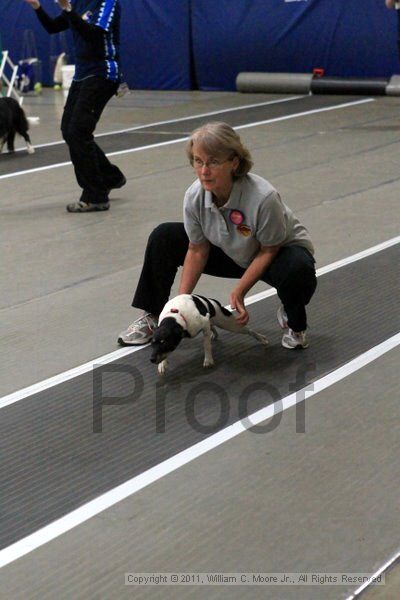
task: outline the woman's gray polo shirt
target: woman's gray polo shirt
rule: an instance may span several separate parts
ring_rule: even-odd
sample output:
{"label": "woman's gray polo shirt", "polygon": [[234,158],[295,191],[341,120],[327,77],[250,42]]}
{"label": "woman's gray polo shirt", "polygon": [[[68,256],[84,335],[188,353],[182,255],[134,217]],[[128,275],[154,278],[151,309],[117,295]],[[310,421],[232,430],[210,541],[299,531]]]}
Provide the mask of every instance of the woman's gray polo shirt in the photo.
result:
{"label": "woman's gray polo shirt", "polygon": [[258,252],[261,246],[290,245],[299,245],[305,247],[313,254],[314,248],[307,229],[301,224],[293,213],[282,201],[277,191],[268,181],[257,175],[251,174],[235,181],[228,202],[219,209],[213,202],[212,194],[204,190],[198,180],[191,185],[186,192],[184,200],[184,227],[191,243],[198,244],[207,240],[212,244],[219,247],[242,268],[247,268]]}

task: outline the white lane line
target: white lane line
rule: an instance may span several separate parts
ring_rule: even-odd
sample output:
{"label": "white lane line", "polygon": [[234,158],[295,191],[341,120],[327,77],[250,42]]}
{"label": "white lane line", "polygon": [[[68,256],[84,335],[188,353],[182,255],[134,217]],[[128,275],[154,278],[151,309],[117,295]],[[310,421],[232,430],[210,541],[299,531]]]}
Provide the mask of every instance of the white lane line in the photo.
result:
{"label": "white lane line", "polygon": [[[382,251],[400,243],[400,236],[397,236],[386,241],[369,248],[350,256],[325,266],[317,269],[317,276],[320,276],[347,265],[367,257],[375,253]],[[269,290],[255,294],[246,299],[245,305],[249,305],[265,298],[276,294],[276,289],[269,289]],[[1,398],[0,400],[0,409],[1,407]]]}
{"label": "white lane line", "polygon": [[139,346],[122,348],[66,371],[42,381],[0,398],[0,409],[4,408],[12,404],[45,390],[75,378],[90,371],[97,366],[104,365],[117,360],[147,347],[148,344]]}
{"label": "white lane line", "polygon": [[393,566],[394,566],[396,562],[400,561],[400,551],[399,551],[373,574],[369,579],[352,593],[346,600],[353,600],[361,595],[364,590],[374,584],[375,579],[378,577]]}
{"label": "white lane line", "polygon": [[[288,98],[278,99],[264,102],[223,109],[179,118],[144,124],[138,126],[96,134],[95,138],[111,135],[121,134],[157,126],[175,123],[221,114],[238,110],[244,110],[261,107],[269,105],[284,103],[303,98],[308,96],[293,96]],[[35,145],[35,149],[49,147],[64,144],[63,140],[37,145]],[[26,148],[20,148],[18,152],[26,151]]]}
{"label": "white lane line", "polygon": [[400,332],[339,368],[315,381],[315,382],[275,403],[255,412],[245,419],[237,422],[219,432],[164,461],[87,503],[77,509],[9,546],[0,551],[0,568],[5,566],[22,557],[118,503],[178,469],[235,437],[250,428],[267,420],[324,390],[377,359],[400,344]]}
{"label": "white lane line", "polygon": [[163,125],[182,122],[195,119],[222,114],[238,110],[244,110],[288,102],[306,97],[298,95],[287,98],[277,99],[264,102],[223,109],[179,118],[170,120],[161,121],[122,130],[117,130],[112,132],[99,134],[97,137],[113,134],[128,132]]}
{"label": "white lane line", "polygon": [[339,109],[351,107],[357,105],[373,102],[376,100],[373,98],[368,98],[362,100],[351,102],[341,104],[333,106],[315,109],[301,113],[297,113],[280,117],[273,119],[256,122],[245,125],[238,126],[234,128],[235,130],[254,127],[270,123],[287,120],[291,118],[296,118],[301,116],[305,116]]}
{"label": "white lane line", "polygon": [[[123,348],[97,358],[93,360],[69,370],[32,385],[21,389],[0,398],[0,409],[64,382],[90,371],[95,367],[106,364],[133,353],[146,348],[148,344],[140,346]],[[330,264],[317,270],[317,277],[329,272],[367,257],[384,250],[400,242],[400,235],[365,250]],[[265,291],[253,295],[247,298],[245,304],[249,305],[276,294],[276,290],[272,288]]]}
{"label": "white lane line", "polygon": [[[307,116],[318,113],[336,110],[338,109],[351,107],[355,105],[368,103],[376,101],[372,98],[369,98],[358,101],[312,110],[293,114],[275,118],[242,125],[234,127],[235,130],[250,128],[274,123],[300,117]],[[140,151],[146,149],[158,147],[175,143],[187,141],[188,136],[182,138],[170,141],[150,145],[141,147],[108,153],[107,156],[115,156]]]}
{"label": "white lane line", "polygon": [[64,163],[59,163],[49,166],[45,166],[26,170],[2,175],[0,175],[0,180],[5,179],[11,178],[27,174],[29,174],[57,168],[71,165],[71,162],[62,162]]}
{"label": "white lane line", "polygon": [[[376,101],[373,97],[365,99],[317,109],[315,109],[294,114],[256,122],[234,127],[235,130],[249,128],[269,124],[300,117],[307,116],[318,113],[341,109]],[[189,138],[186,136],[181,138],[164,142],[157,143],[129,149],[107,153],[109,157],[120,155],[156,148],[177,143],[184,142]],[[21,171],[8,174],[0,175],[0,180],[18,176],[57,168],[65,166],[71,165],[71,162],[65,162]],[[214,114],[219,114],[219,111]]]}

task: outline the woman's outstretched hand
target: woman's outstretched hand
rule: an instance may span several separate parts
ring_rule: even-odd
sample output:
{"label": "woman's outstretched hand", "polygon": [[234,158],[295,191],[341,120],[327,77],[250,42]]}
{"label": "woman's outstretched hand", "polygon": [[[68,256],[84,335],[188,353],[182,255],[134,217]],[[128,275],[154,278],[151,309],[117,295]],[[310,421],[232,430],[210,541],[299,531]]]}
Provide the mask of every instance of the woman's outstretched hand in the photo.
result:
{"label": "woman's outstretched hand", "polygon": [[249,315],[245,307],[244,302],[244,297],[243,293],[235,289],[232,292],[230,296],[230,302],[232,309],[237,311],[238,314],[236,318],[238,324],[244,326],[248,323],[249,319]]}
{"label": "woman's outstretched hand", "polygon": [[38,10],[36,9],[40,8],[40,2],[37,0],[25,0],[26,3],[30,5],[33,9]]}
{"label": "woman's outstretched hand", "polygon": [[67,10],[67,11],[71,10],[71,5],[69,0],[57,0],[57,2],[59,6],[62,10]]}

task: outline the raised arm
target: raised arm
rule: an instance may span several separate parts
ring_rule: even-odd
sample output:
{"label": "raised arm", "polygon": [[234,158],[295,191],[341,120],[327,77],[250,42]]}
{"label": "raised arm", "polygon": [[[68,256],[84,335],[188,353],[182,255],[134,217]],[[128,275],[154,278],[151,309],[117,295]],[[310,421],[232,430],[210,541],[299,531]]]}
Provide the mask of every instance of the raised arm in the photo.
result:
{"label": "raised arm", "polygon": [[78,32],[84,39],[90,42],[102,42],[103,40],[104,32],[109,31],[112,26],[113,20],[115,17],[115,8],[117,0],[104,0],[101,12],[95,12],[90,23],[82,18],[78,13],[73,10],[69,0],[56,0],[63,11],[64,16],[68,22],[71,28]]}
{"label": "raised arm", "polygon": [[41,6],[39,0],[25,0],[25,2],[31,6],[35,11],[36,15],[44,28],[48,33],[53,34],[58,33],[65,30],[69,28],[69,23],[65,18],[64,13],[54,18],[50,17],[46,12]]}

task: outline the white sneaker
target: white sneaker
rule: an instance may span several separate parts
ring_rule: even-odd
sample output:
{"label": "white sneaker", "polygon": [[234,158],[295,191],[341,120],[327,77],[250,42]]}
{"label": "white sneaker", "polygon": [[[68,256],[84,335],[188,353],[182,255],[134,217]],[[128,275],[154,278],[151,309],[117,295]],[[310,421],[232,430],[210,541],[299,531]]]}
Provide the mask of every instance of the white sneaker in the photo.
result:
{"label": "white sneaker", "polygon": [[149,313],[147,313],[135,320],[127,329],[127,330],[121,333],[118,338],[118,343],[123,346],[130,345],[141,345],[150,342],[152,338],[154,330],[158,324],[156,319]]}
{"label": "white sneaker", "polygon": [[287,333],[284,334],[282,338],[282,346],[288,349],[307,348],[309,345],[306,338],[306,332],[304,331],[296,333],[289,328]]}
{"label": "white sneaker", "polygon": [[285,311],[283,305],[280,305],[278,309],[277,310],[277,319],[279,324],[282,329],[287,329],[288,327],[288,319]]}

